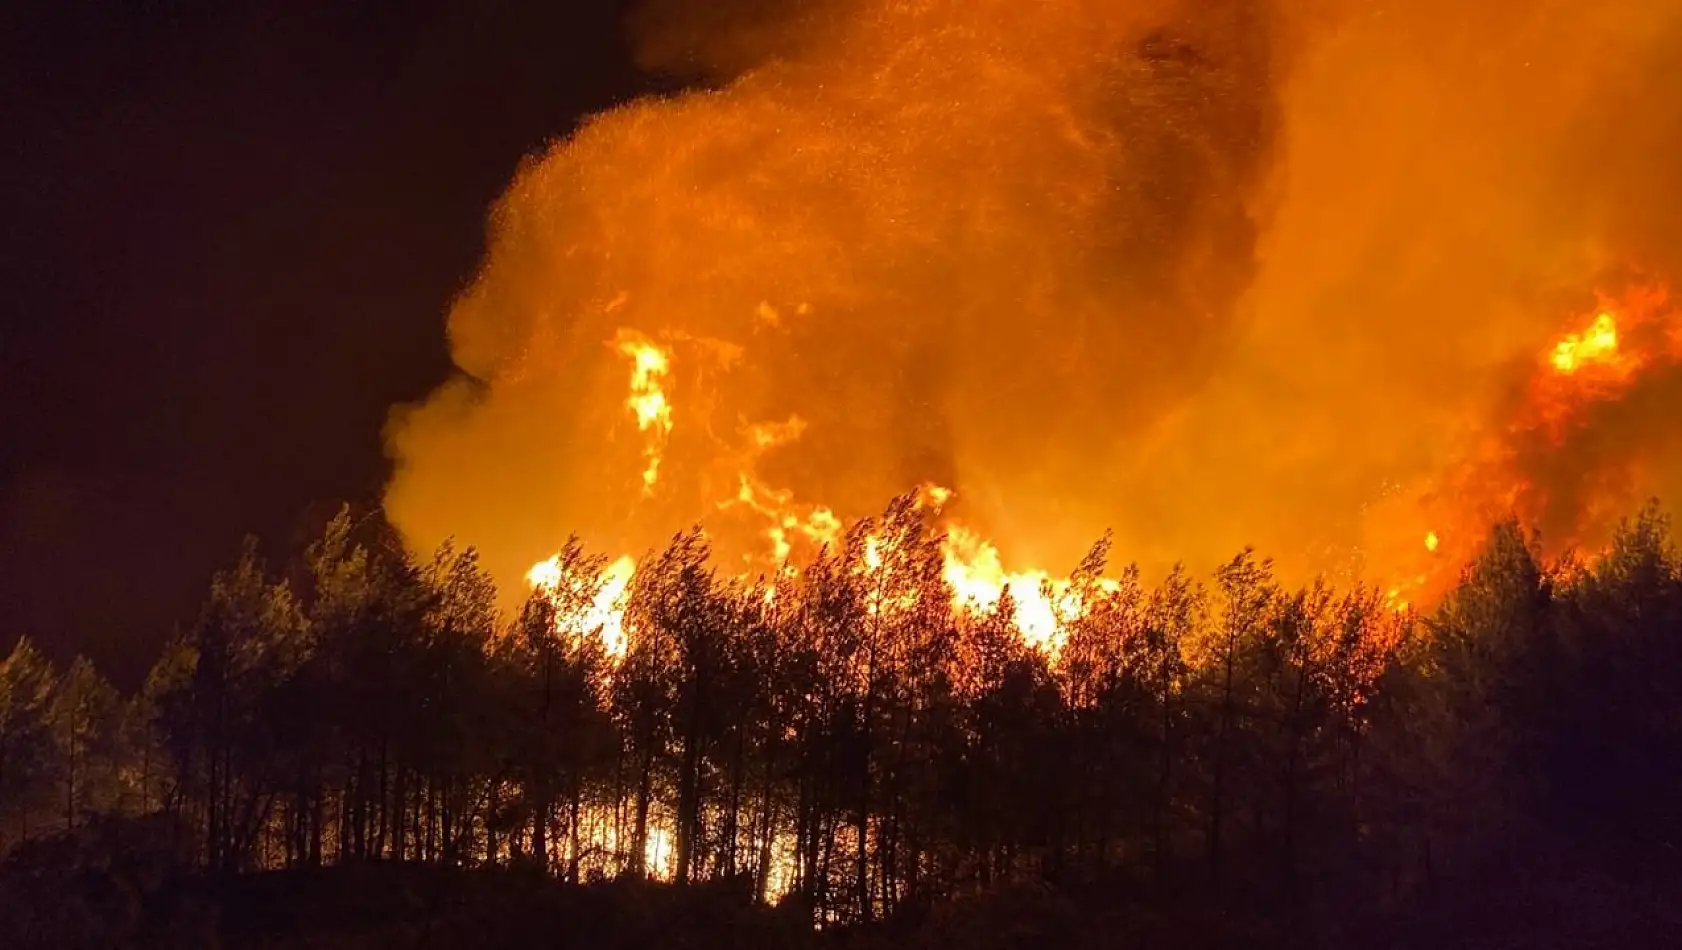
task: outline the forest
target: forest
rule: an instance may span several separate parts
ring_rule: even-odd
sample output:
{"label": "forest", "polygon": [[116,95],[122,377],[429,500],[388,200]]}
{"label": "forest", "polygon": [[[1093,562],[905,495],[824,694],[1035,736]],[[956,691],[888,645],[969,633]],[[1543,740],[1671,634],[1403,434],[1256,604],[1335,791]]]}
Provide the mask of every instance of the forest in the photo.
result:
{"label": "forest", "polygon": [[[1631,514],[1603,552],[1547,559],[1519,523],[1497,523],[1451,593],[1427,611],[1395,611],[1377,588],[1286,585],[1262,555],[1246,550],[1208,574],[1181,567],[1149,583],[1098,543],[1072,576],[1081,607],[1062,616],[1057,650],[1026,647],[1005,598],[993,612],[957,611],[941,574],[940,526],[907,495],[798,570],[748,580],[726,576],[695,529],[641,560],[610,640],[593,610],[605,561],[571,540],[558,558],[559,578],[509,617],[471,548],[412,558],[378,511],[342,511],[304,548],[271,566],[254,539],[211,583],[199,616],[164,647],[141,688],[125,696],[84,659],[58,666],[24,637],[0,666],[0,941],[10,946],[214,945],[179,933],[186,892],[229,910],[265,887],[323,907],[330,893],[395,887],[412,901],[379,911],[380,940],[221,937],[224,946],[455,946],[415,936],[425,893],[504,902],[528,892],[586,946],[680,945],[600,937],[577,922],[680,906],[693,946],[791,946],[826,940],[861,946],[1439,946],[1446,932],[1466,946],[1642,946],[1669,913],[1682,813],[1682,560],[1657,502]],[[1557,943],[1475,942],[1473,917],[1504,914],[1509,925],[1636,928]],[[702,939],[694,904],[731,907],[735,929]]]}

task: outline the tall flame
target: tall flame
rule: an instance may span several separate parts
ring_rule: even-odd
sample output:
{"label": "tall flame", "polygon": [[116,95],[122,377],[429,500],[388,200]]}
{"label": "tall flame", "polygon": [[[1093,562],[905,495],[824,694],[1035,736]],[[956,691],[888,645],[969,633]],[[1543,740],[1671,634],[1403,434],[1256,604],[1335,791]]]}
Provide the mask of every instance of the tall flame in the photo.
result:
{"label": "tall flame", "polygon": [[618,351],[632,360],[630,393],[627,404],[636,417],[639,429],[648,435],[645,456],[647,463],[642,475],[645,493],[652,492],[657,481],[665,444],[672,430],[671,407],[663,388],[663,382],[670,370],[670,354],[632,331],[622,329],[614,342]]}

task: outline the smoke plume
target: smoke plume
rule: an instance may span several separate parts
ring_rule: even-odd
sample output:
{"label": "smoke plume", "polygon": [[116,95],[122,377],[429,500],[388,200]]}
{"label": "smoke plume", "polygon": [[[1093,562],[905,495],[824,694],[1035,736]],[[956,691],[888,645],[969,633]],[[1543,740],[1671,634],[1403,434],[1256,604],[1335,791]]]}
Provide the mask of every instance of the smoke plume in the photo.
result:
{"label": "smoke plume", "polygon": [[[1325,570],[1332,553],[1371,542],[1373,506],[1389,494],[1424,491],[1499,422],[1538,354],[1592,310],[1608,281],[1682,274],[1682,179],[1672,168],[1682,142],[1682,0],[1270,4],[1261,0],[838,0],[828,3],[650,4],[636,19],[646,65],[699,77],[703,87],[605,112],[524,165],[492,213],[484,267],[448,317],[457,378],[391,419],[388,512],[418,548],[452,535],[480,547],[505,584],[575,531],[600,550],[635,551],[698,519],[739,550],[763,549],[765,498],[858,516],[924,481],[956,489],[956,511],[996,539],[1008,559],[1059,567],[1112,527],[1118,555],[1147,564],[1220,558],[1252,542],[1303,570]],[[1664,455],[1664,411],[1634,407],[1579,441],[1598,471]],[[638,340],[669,358],[658,391],[669,427],[627,407]],[[1576,472],[1568,449],[1535,466],[1537,478]],[[1652,463],[1623,492],[1663,488],[1665,465]]]}

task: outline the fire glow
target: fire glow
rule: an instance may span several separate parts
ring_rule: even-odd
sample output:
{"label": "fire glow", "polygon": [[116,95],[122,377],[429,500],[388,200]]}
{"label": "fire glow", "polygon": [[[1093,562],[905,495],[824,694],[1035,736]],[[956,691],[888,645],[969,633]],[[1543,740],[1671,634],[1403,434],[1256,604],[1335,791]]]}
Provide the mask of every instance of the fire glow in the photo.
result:
{"label": "fire glow", "polygon": [[669,372],[669,356],[664,350],[631,331],[622,331],[614,343],[617,351],[632,360],[631,395],[628,404],[648,442],[644,453],[647,463],[642,475],[645,492],[651,492],[657,483],[664,444],[672,429],[671,409],[661,383]]}
{"label": "fire glow", "polygon": [[[1621,512],[1680,486],[1673,409],[1682,374],[1682,322],[1663,288],[1682,274],[1682,188],[1672,166],[1674,71],[1659,41],[1682,17],[1648,0],[1550,7],[1544,18],[1523,4],[1303,5],[1253,0],[1076,0],[1047,6],[1003,0],[837,0],[817,14],[714,35],[705,18],[644,39],[651,65],[708,68],[706,88],[627,103],[592,118],[524,165],[495,208],[484,267],[448,317],[458,378],[393,418],[387,511],[417,551],[453,536],[478,547],[510,597],[572,584],[548,553],[573,531],[613,558],[588,615],[565,620],[622,653],[636,560],[681,526],[703,524],[726,577],[796,575],[885,501],[921,486],[955,609],[981,616],[1006,601],[1022,639],[1054,656],[1086,604],[1067,574],[1094,537],[1113,528],[1115,553],[1147,572],[1212,565],[1253,544],[1293,583],[1320,575],[1375,584],[1398,609],[1429,608],[1502,517],[1539,529],[1548,554],[1596,550]],[[861,547],[865,569],[893,562],[881,540]]]}
{"label": "fire glow", "polygon": [[[1597,403],[1620,398],[1643,367],[1682,364],[1682,325],[1662,288],[1637,288],[1620,308],[1634,325],[1650,329],[1653,349],[1635,352],[1620,351],[1618,318],[1613,310],[1601,310],[1584,331],[1567,333],[1552,345],[1514,414],[1508,433],[1520,438],[1542,427],[1555,442],[1568,437],[1560,428],[1579,420]],[[1085,608],[1070,579],[1039,569],[1007,570],[997,547],[979,532],[953,519],[941,520],[942,577],[951,592],[953,609],[978,616],[995,611],[1007,597],[1012,606],[1010,619],[1024,643],[1056,659],[1070,624]],[[1444,523],[1462,526],[1451,536],[1463,543],[1447,549],[1437,529],[1424,530],[1422,546],[1429,559],[1404,580],[1393,580],[1386,589],[1387,600],[1398,612],[1429,604],[1451,582],[1460,562],[1437,556],[1448,551],[1466,557],[1495,496],[1510,505],[1524,499],[1523,476],[1475,458],[1447,476],[1465,486],[1456,499],[1463,504],[1434,512]],[[738,493],[719,507],[744,506],[771,524],[763,533],[769,544],[764,565],[797,574],[791,558],[796,537],[821,549],[839,544],[844,525],[828,507],[795,505],[791,492],[768,489],[740,472]],[[622,658],[626,650],[625,604],[636,567],[630,555],[620,556],[597,578],[564,578],[559,554],[534,564],[525,576],[533,591],[553,593],[568,584],[587,583],[600,588],[581,617],[556,619],[559,627],[599,637],[609,657]],[[656,381],[669,370],[668,356],[648,343],[620,344],[637,361],[625,405],[640,420],[663,421],[669,431],[671,407]],[[798,438],[804,425],[795,419],[781,427],[757,427],[752,434],[761,449]],[[937,517],[956,494],[942,486],[924,485],[917,492],[917,505]],[[862,567],[869,571],[885,570],[884,539],[872,534],[865,539]],[[1374,565],[1374,573],[1393,578],[1405,565]],[[1113,594],[1116,582],[1101,577],[1097,590]],[[1504,448],[1494,456],[1505,460],[1511,453]]]}
{"label": "fire glow", "polygon": [[1550,361],[1556,370],[1569,376],[1586,363],[1609,363],[1615,361],[1618,353],[1618,334],[1615,318],[1609,313],[1600,313],[1586,333],[1570,335],[1554,348]]}
{"label": "fire glow", "polygon": [[1682,315],[1670,302],[1666,287],[1641,284],[1608,299],[1577,329],[1567,330],[1545,350],[1498,425],[1488,428],[1488,435],[1378,518],[1380,525],[1425,518],[1447,530],[1429,529],[1425,536],[1426,560],[1396,558],[1389,571],[1412,576],[1389,587],[1389,600],[1399,609],[1430,604],[1450,587],[1494,520],[1514,516],[1526,527],[1544,526],[1556,536],[1547,538],[1555,552],[1574,548],[1586,557],[1594,557],[1618,512],[1643,501],[1632,490],[1616,491],[1617,483],[1594,470],[1571,473],[1578,482],[1600,479],[1588,485],[1591,504],[1560,504],[1553,495],[1573,486],[1560,477],[1547,485],[1532,474],[1571,454],[1578,441],[1593,438],[1607,413],[1614,419],[1623,402],[1650,381],[1661,383],[1682,367]]}

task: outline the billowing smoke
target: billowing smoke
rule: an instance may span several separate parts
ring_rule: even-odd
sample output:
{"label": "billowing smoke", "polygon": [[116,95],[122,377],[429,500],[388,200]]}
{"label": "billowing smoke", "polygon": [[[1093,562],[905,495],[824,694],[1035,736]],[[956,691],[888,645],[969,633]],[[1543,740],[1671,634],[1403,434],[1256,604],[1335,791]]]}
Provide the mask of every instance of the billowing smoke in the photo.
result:
{"label": "billowing smoke", "polygon": [[[458,378],[392,419],[389,513],[420,548],[452,535],[479,546],[505,583],[576,531],[600,550],[637,550],[700,518],[746,549],[764,528],[739,499],[752,493],[859,515],[923,481],[956,488],[960,513],[998,539],[1008,559],[1068,564],[1108,526],[1124,558],[1213,560],[1251,542],[1313,570],[1371,533],[1366,511],[1385,494],[1427,483],[1480,438],[1548,342],[1595,306],[1594,291],[1632,267],[1659,279],[1681,273],[1682,0],[1284,4],[1252,0],[880,0],[741,4],[652,3],[638,19],[648,64],[702,76],[708,87],[607,112],[523,167],[493,213],[486,263],[448,319]],[[667,356],[658,394],[670,429],[627,407],[639,340]],[[1666,423],[1632,412],[1619,444],[1635,452]]]}
{"label": "billowing smoke", "polygon": [[[1674,496],[1682,482],[1636,460],[1665,454],[1677,427],[1637,408],[1602,407],[1586,416],[1595,428],[1566,434],[1542,454],[1529,433],[1510,431],[1539,361],[1563,334],[1580,330],[1594,317],[1601,293],[1618,298],[1633,283],[1682,277],[1682,179],[1674,171],[1675,144],[1682,133],[1682,4],[1672,0],[1622,0],[1593,4],[1416,0],[1407,4],[1354,4],[1298,57],[1287,89],[1278,206],[1261,246],[1262,269],[1247,298],[1255,310],[1241,358],[1224,367],[1166,443],[1166,478],[1152,482],[1164,530],[1196,518],[1199,505],[1235,513],[1221,541],[1255,538],[1286,555],[1351,538],[1372,541],[1366,515],[1386,493],[1435,492],[1434,509],[1465,496],[1459,469],[1497,443],[1516,440],[1505,474],[1560,484],[1539,514],[1556,536],[1577,524],[1561,507],[1592,484],[1620,490],[1613,507],[1631,507],[1652,491]],[[1648,470],[1630,481],[1604,477],[1632,466]],[[1176,480],[1204,490],[1171,492]]]}

